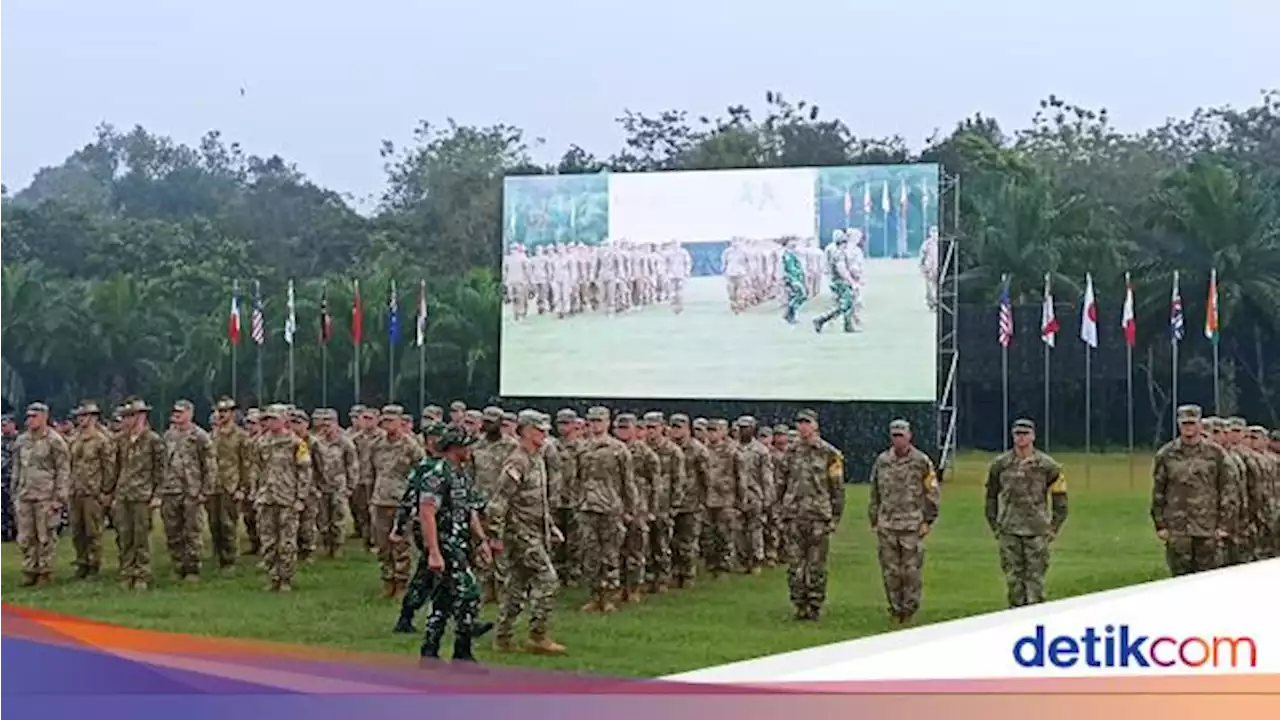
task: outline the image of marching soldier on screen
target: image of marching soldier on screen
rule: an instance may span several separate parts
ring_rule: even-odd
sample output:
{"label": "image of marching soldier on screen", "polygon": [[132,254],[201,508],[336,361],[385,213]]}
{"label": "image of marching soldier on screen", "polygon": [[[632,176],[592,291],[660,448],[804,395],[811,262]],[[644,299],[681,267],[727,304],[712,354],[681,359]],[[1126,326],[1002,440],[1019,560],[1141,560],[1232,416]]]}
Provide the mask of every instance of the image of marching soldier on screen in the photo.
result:
{"label": "image of marching soldier on screen", "polygon": [[935,393],[937,234],[936,221],[937,165],[906,165],[511,177],[504,189],[502,394],[520,396],[739,398],[791,400],[934,400]]}

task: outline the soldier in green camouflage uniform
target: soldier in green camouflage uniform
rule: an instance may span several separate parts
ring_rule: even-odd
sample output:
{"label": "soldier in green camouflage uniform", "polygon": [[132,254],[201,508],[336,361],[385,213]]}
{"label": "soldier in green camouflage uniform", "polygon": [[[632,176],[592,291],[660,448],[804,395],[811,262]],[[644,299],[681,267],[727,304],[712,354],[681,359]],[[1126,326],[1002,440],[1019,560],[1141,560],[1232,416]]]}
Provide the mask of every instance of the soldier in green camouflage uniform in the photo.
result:
{"label": "soldier in green camouflage uniform", "polygon": [[986,489],[986,520],[998,541],[1001,567],[1006,577],[1009,606],[1016,607],[1040,603],[1045,600],[1045,579],[1050,559],[1050,547],[1068,516],[1066,477],[1058,463],[1034,447],[1035,425],[1030,419],[1018,419],[1012,424],[1013,448],[996,458],[989,467]]}
{"label": "soldier in green camouflage uniform", "polygon": [[855,282],[850,269],[846,250],[848,243],[848,237],[842,230],[835,230],[833,241],[826,249],[825,256],[831,279],[829,283],[835,299],[835,305],[829,312],[814,319],[813,324],[815,331],[820,333],[827,322],[838,316],[842,318],[844,332],[851,333],[855,331],[854,318],[854,306],[857,299],[854,292]]}
{"label": "soldier in green camouflage uniform", "polygon": [[121,582],[124,589],[147,590],[152,579],[151,562],[151,535],[154,510],[162,506],[158,490],[164,480],[167,455],[164,440],[149,427],[150,407],[141,399],[132,399],[121,407],[124,429],[117,439],[117,474],[104,489],[105,494],[114,498],[113,509]]}
{"label": "soldier in green camouflage uniform", "polygon": [[162,502],[161,513],[168,548],[175,574],[189,582],[199,582],[202,550],[202,513],[205,501],[215,489],[216,465],[212,442],[208,433],[192,421],[194,406],[189,400],[179,400],[174,404],[170,426],[163,435],[168,456],[165,481],[159,490]]}
{"label": "soldier in green camouflage uniform", "polygon": [[1270,452],[1267,440],[1268,430],[1262,425],[1253,425],[1247,428],[1247,442],[1257,457],[1262,473],[1251,520],[1254,526],[1255,548],[1255,559],[1262,560],[1275,558],[1275,530],[1280,508],[1280,458]]}
{"label": "soldier in green camouflage uniform", "polygon": [[709,530],[706,539],[709,545],[703,549],[707,569],[713,578],[723,573],[739,572],[742,567],[737,547],[741,516],[740,509],[749,495],[745,477],[739,470],[737,444],[727,438],[728,422],[722,418],[713,418],[710,423],[707,446],[710,460],[708,482],[704,503],[706,511],[704,521]]}
{"label": "soldier in green camouflage uniform", "polygon": [[775,474],[774,483],[767,510],[765,539],[766,551],[766,564],[772,568],[782,559],[785,533],[781,516],[782,481],[781,476],[786,450],[790,445],[788,425],[784,424],[776,424],[772,429],[770,444],[771,455]]}
{"label": "soldier in green camouflage uniform", "polygon": [[305,507],[304,500],[313,482],[309,445],[288,428],[289,409],[283,404],[273,404],[261,415],[268,428],[255,445],[258,474],[255,502],[255,509],[261,540],[262,563],[270,581],[267,589],[271,591],[291,592],[299,554],[297,544],[299,517]]}
{"label": "soldier in green camouflage uniform", "polygon": [[803,265],[795,249],[796,238],[788,237],[783,240],[782,268],[784,285],[786,293],[786,307],[784,318],[786,322],[793,325],[797,323],[797,313],[807,299],[805,272]]}
{"label": "soldier in green camouflage uniform", "polygon": [[549,623],[559,582],[551,558],[550,547],[563,541],[562,535],[553,522],[547,484],[547,473],[541,450],[551,426],[549,417],[535,410],[525,410],[517,415],[518,446],[506,459],[501,469],[498,487],[486,510],[486,516],[502,546],[502,553],[508,555],[509,575],[501,591],[495,649],[502,651],[514,650],[514,623],[527,601],[529,609],[529,651],[540,654],[563,654],[566,648],[549,638]]}
{"label": "soldier in green camouflage uniform", "polygon": [[1239,509],[1234,532],[1224,542],[1224,565],[1236,565],[1252,561],[1255,557],[1259,539],[1255,522],[1264,501],[1264,486],[1267,481],[1265,462],[1252,448],[1246,433],[1247,424],[1243,417],[1232,417],[1223,422],[1222,445],[1237,462],[1237,494],[1239,498]]}
{"label": "soldier in green camouflage uniform", "polygon": [[650,524],[649,544],[646,562],[647,579],[651,592],[660,594],[666,592],[672,581],[672,544],[674,528],[674,511],[673,500],[675,488],[686,487],[684,451],[665,434],[666,424],[662,413],[654,411],[643,415],[645,441],[659,458],[659,468],[653,479],[648,506],[653,519]]}
{"label": "soldier in green camouflage uniform", "polygon": [[[432,590],[432,605],[420,651],[422,658],[437,659],[449,618],[455,622],[454,660],[473,662],[472,641],[480,632],[476,624],[480,609],[480,589],[470,566],[473,539],[478,544],[477,555],[482,562],[491,561],[490,547],[479,517],[485,501],[463,470],[473,439],[456,428],[450,427],[440,433],[435,446],[441,457],[423,457],[410,472],[401,505],[417,506],[417,518],[421,524],[427,567],[436,577],[437,586]],[[397,534],[392,542],[403,542]]]}
{"label": "soldier in green camouflage uniform", "polygon": [[48,425],[49,407],[43,403],[36,402],[28,405],[26,430],[19,436],[14,446],[13,490],[17,520],[17,541],[22,557],[23,586],[46,584],[51,580],[56,553],[58,514],[68,505],[70,488],[70,456],[66,441]]}
{"label": "soldier in green camouflage uniform", "polygon": [[765,546],[764,535],[767,501],[774,484],[774,469],[770,449],[759,440],[755,417],[743,415],[736,420],[737,437],[735,443],[737,454],[737,469],[745,492],[739,500],[739,530],[737,541],[738,553],[743,570],[752,574],[759,574],[765,562]]}
{"label": "soldier in green camouflage uniform", "polygon": [[100,410],[96,402],[84,401],[75,412],[79,427],[69,441],[71,488],[70,521],[76,556],[77,578],[96,576],[100,572],[104,508],[109,508],[110,502],[103,490],[115,475],[116,454],[114,442],[98,424]]}
{"label": "soldier in green camouflage uniform", "polygon": [[1151,514],[1157,535],[1166,545],[1166,558],[1171,574],[1177,576],[1218,568],[1223,562],[1222,542],[1231,536],[1238,519],[1239,507],[1237,468],[1221,445],[1205,441],[1199,427],[1201,408],[1195,405],[1183,405],[1176,410],[1181,434],[1158,450],[1154,460]]}
{"label": "soldier in green camouflage uniform", "polygon": [[574,587],[579,583],[582,568],[581,544],[578,537],[575,512],[580,492],[578,470],[584,443],[581,437],[582,427],[579,418],[574,410],[565,407],[556,414],[556,423],[559,435],[558,444],[560,463],[559,483],[551,492],[556,524],[566,540],[553,549],[558,576],[567,587]]}
{"label": "soldier in green camouflage uniform", "polygon": [[844,509],[844,458],[842,453],[819,436],[817,412],[809,409],[798,411],[795,419],[799,437],[784,457],[781,472],[782,511],[786,529],[786,547],[789,592],[797,620],[817,621],[826,598],[827,572],[827,558],[830,536],[836,531]]}
{"label": "soldier in green camouflage uniform", "polygon": [[232,398],[221,398],[215,406],[215,420],[211,433],[216,469],[215,489],[207,500],[206,510],[214,556],[223,572],[230,572],[235,565],[237,552],[236,543],[240,505],[249,487],[253,452],[248,434],[234,423],[236,403]]}
{"label": "soldier in green camouflage uniform", "polygon": [[646,564],[649,541],[649,528],[652,517],[649,506],[655,475],[660,471],[660,459],[644,440],[637,426],[639,419],[632,413],[621,413],[615,417],[615,431],[617,438],[625,444],[631,455],[638,501],[624,535],[622,554],[623,601],[637,603],[642,600],[641,586],[645,582]]}
{"label": "soldier in green camouflage uniform", "polygon": [[255,500],[260,471],[256,463],[258,442],[265,432],[265,421],[259,408],[251,407],[245,413],[245,430],[248,436],[247,444],[251,459],[248,467],[239,510],[246,532],[247,545],[240,554],[248,556],[258,555],[260,551],[261,537],[258,527]]}
{"label": "soldier in green camouflage uniform", "polygon": [[696,579],[702,531],[705,495],[709,470],[709,455],[705,446],[691,435],[691,420],[686,414],[672,414],[669,420],[670,437],[683,453],[684,463],[683,481],[672,488],[673,531],[672,546],[674,579],[677,587],[686,588],[692,586]]}
{"label": "soldier in green camouflage uniform", "polygon": [[891,448],[878,455],[871,470],[868,514],[871,527],[877,536],[878,556],[892,623],[909,623],[920,606],[922,591],[922,572],[924,556],[924,540],[938,517],[940,497],[938,479],[931,459],[913,445],[910,424],[899,418],[890,423]]}
{"label": "soldier in green camouflage uniform", "polygon": [[584,581],[591,588],[591,599],[580,609],[585,612],[615,612],[620,581],[620,554],[625,528],[629,525],[640,502],[635,484],[632,455],[625,445],[608,433],[610,413],[607,407],[598,406],[588,409],[589,436],[580,464],[581,494],[577,517],[583,546]]}

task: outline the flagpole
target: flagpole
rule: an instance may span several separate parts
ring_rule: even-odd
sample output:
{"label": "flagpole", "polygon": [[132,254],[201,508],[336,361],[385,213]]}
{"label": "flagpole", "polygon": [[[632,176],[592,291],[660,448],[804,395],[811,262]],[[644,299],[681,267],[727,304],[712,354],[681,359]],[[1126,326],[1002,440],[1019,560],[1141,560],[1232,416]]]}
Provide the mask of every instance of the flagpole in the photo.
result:
{"label": "flagpole", "polygon": [[236,335],[231,343],[231,398],[236,400],[238,387],[237,364],[239,338],[241,334],[241,328],[238,298],[238,281],[233,281],[233,303],[235,315],[236,329]]}
{"label": "flagpole", "polygon": [[[361,369],[362,317],[356,317],[357,313],[363,314],[360,302],[359,280],[353,282],[354,290],[352,325],[354,352],[354,364],[353,371],[354,391],[353,404],[359,404],[361,397]],[[356,330],[357,324],[361,328],[357,334]]]}
{"label": "flagpole", "polygon": [[1085,484],[1086,488],[1090,486],[1091,466],[1091,353],[1092,347],[1086,343],[1085,352],[1086,385],[1085,392],[1085,424],[1086,458],[1085,468],[1086,472]]}
{"label": "flagpole", "polygon": [[[264,395],[263,346],[265,338],[259,343],[255,337],[256,353],[256,403],[261,407],[265,407],[266,401]],[[262,313],[261,302],[260,281],[255,280],[254,289],[254,307],[251,322],[256,322],[256,318]]]}
{"label": "flagpole", "polygon": [[293,281],[290,279],[288,290],[288,333],[288,368],[289,390],[289,400],[291,404],[296,403],[295,390],[294,338],[293,336],[296,331],[296,319],[295,314]]}
{"label": "flagpole", "polygon": [[[1127,432],[1129,467],[1129,488],[1133,489],[1135,482],[1134,453],[1134,405],[1133,382],[1133,345],[1128,342],[1128,337],[1126,337],[1127,397]],[[1131,277],[1127,271],[1125,276],[1126,290],[1126,304],[1130,306],[1132,302]],[[1130,329],[1126,327],[1124,332],[1128,333]],[[1130,318],[1125,318],[1126,323]]]}
{"label": "flagpole", "polygon": [[[1002,436],[1004,440],[1004,450],[1008,451],[1010,442],[1009,401],[1008,360],[1008,343],[1002,343],[1001,351],[1002,403]],[[1006,273],[1002,279],[1004,286],[1004,292],[1007,297],[1008,291],[1009,277]]]}
{"label": "flagpole", "polygon": [[[1046,318],[1042,318],[1043,383],[1043,416],[1042,423],[1044,430],[1044,447],[1047,452],[1051,445],[1051,394],[1050,387],[1051,359],[1050,346],[1045,332],[1048,328],[1043,327]],[[1045,291],[1046,305],[1052,302],[1050,279],[1050,273],[1045,273]],[[1050,308],[1046,307],[1043,316]]]}
{"label": "flagpole", "polygon": [[388,328],[388,403],[394,402],[395,386],[395,376],[394,372],[395,362],[395,335],[399,334],[392,329],[398,321],[398,312],[395,282],[393,278],[391,282],[391,303],[392,313],[389,317],[389,321],[392,321]]}
{"label": "flagpole", "polygon": [[322,392],[321,403],[322,407],[328,407],[327,397],[328,375],[328,361],[327,342],[322,345]]}
{"label": "flagpole", "polygon": [[416,325],[416,339],[418,346],[418,409],[426,407],[425,378],[425,329],[426,319],[425,315],[426,303],[425,295],[426,289],[425,280],[420,280],[420,288],[418,314]]}
{"label": "flagpole", "polygon": [[1216,275],[1216,269],[1211,269],[1210,290],[1211,295],[1209,307],[1206,309],[1206,313],[1212,313],[1212,330],[1213,334],[1212,341],[1213,383],[1215,416],[1221,414],[1222,410],[1220,403],[1219,358],[1219,338]]}
{"label": "flagpole", "polygon": [[[1178,337],[1175,328],[1171,326],[1171,341],[1172,345],[1171,362],[1172,387],[1171,406],[1171,437],[1178,437],[1177,407],[1179,403],[1178,350]],[[1179,299],[1179,271],[1173,270],[1173,295],[1175,301]],[[1177,314],[1181,314],[1180,308]]]}

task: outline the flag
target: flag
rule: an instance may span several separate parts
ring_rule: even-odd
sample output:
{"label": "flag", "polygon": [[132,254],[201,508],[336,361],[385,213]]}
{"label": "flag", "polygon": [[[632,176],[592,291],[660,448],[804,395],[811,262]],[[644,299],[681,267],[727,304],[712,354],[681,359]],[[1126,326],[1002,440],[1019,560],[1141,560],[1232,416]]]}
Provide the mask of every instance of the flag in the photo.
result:
{"label": "flag", "polygon": [[421,280],[416,321],[416,347],[423,347],[425,343],[427,320],[427,310],[426,289],[425,280]]}
{"label": "flag", "polygon": [[882,211],[886,214],[889,212],[890,208],[888,181],[885,181],[882,186],[882,192],[881,203]]}
{"label": "flag", "polygon": [[909,195],[907,186],[905,179],[901,181],[899,202],[900,208],[900,214],[904,217],[907,215],[909,202]]}
{"label": "flag", "polygon": [[1013,312],[1009,294],[1009,280],[1006,276],[1002,288],[999,303],[998,341],[1001,346],[1006,348],[1010,346],[1014,332]]}
{"label": "flag", "polygon": [[844,204],[843,206],[847,222],[852,215],[853,201],[850,189],[845,191],[844,198]]}
{"label": "flag", "polygon": [[1086,275],[1086,286],[1082,313],[1080,337],[1090,348],[1097,348],[1098,344],[1097,311],[1091,273]]}
{"label": "flag", "polygon": [[332,336],[332,319],[329,310],[327,295],[327,285],[323,288],[320,309],[320,340],[322,344],[327,344]]}
{"label": "flag", "polygon": [[363,332],[363,320],[362,305],[359,287],[359,281],[355,279],[352,312],[351,329],[353,344],[357,346],[362,342]]}
{"label": "flag", "polygon": [[1218,296],[1216,284],[1216,269],[1211,271],[1204,329],[1205,337],[1213,343],[1217,343],[1219,334],[1218,307]]}
{"label": "flag", "polygon": [[238,287],[238,281],[234,281],[233,286],[228,323],[228,336],[230,343],[234,346],[239,344],[241,333],[241,318],[240,303]]}
{"label": "flag", "polygon": [[284,337],[286,343],[292,345],[296,329],[296,321],[294,291],[293,281],[289,279],[287,290],[287,301],[286,316],[283,333]]}
{"label": "flag", "polygon": [[1132,284],[1128,273],[1126,273],[1126,292],[1122,314],[1122,327],[1126,343],[1132,349],[1136,344],[1136,322],[1134,306],[1134,297]]}
{"label": "flag", "polygon": [[1050,274],[1046,272],[1042,312],[1041,336],[1044,344],[1051,348],[1055,347],[1056,335],[1060,328],[1055,311],[1051,288]]}
{"label": "flag", "polygon": [[863,209],[865,214],[869,215],[872,211],[873,207],[870,187],[870,183],[865,183],[864,188]]}
{"label": "flag", "polygon": [[1171,305],[1170,326],[1170,335],[1172,344],[1180,341],[1184,335],[1184,322],[1182,306],[1179,289],[1179,276],[1177,271],[1174,271]]}
{"label": "flag", "polygon": [[391,346],[396,346],[399,335],[398,305],[395,281],[391,280],[390,293],[388,309],[388,338]]}
{"label": "flag", "polygon": [[251,337],[254,343],[261,346],[265,340],[265,321],[262,306],[259,281],[255,281],[254,292],[252,316],[251,321]]}

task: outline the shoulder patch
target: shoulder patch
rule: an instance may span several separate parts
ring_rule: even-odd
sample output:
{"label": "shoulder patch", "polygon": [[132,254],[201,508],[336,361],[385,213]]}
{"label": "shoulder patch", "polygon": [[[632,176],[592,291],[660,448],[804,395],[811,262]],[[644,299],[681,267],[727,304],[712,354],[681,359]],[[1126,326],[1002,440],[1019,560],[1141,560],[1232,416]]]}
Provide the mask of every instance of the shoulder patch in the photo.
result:
{"label": "shoulder patch", "polygon": [[1067,491],[1067,482],[1066,473],[1063,471],[1059,471],[1057,480],[1050,486],[1049,491],[1052,494],[1065,494]]}
{"label": "shoulder patch", "polygon": [[295,451],[295,460],[298,462],[310,461],[310,452],[307,444],[305,441],[299,443]]}
{"label": "shoulder patch", "polygon": [[938,488],[938,479],[936,470],[931,461],[928,461],[926,474],[923,483],[925,490],[932,490]]}

